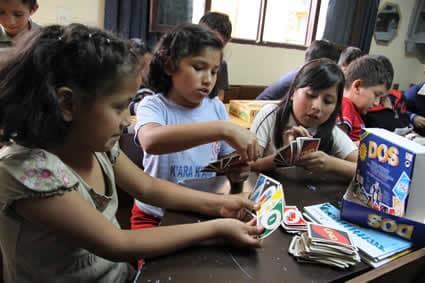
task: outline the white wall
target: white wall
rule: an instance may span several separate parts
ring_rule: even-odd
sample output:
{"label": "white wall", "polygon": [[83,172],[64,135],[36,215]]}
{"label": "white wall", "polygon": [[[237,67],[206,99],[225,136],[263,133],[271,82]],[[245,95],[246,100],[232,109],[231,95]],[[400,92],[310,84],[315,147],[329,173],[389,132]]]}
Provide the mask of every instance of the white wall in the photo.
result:
{"label": "white wall", "polygon": [[[268,85],[274,82],[283,74],[295,68],[303,63],[304,59],[304,51],[300,50],[229,43],[225,50],[225,57],[229,66],[229,77],[231,84],[239,84]],[[394,83],[399,83],[402,90],[406,89],[410,83],[414,83],[424,81],[425,77],[423,73],[424,66],[415,56],[407,56],[404,51],[404,42],[415,0],[390,0],[391,3],[398,3],[401,15],[397,36],[387,45],[377,45],[373,38],[370,54],[381,54],[389,57],[394,66],[395,72],[395,76]],[[53,0],[38,0],[40,7],[33,19],[37,22],[44,25],[55,23],[60,23],[64,24],[72,22],[78,22],[103,27],[105,0],[63,0],[59,1]],[[381,0],[381,7],[388,1]]]}
{"label": "white wall", "polygon": [[39,8],[32,18],[37,23],[42,25],[55,24],[63,24],[76,23],[76,22],[99,27],[103,27],[104,19],[104,9],[105,1],[103,0],[38,0]]}
{"label": "white wall", "polygon": [[414,56],[408,55],[405,54],[404,40],[405,41],[411,16],[416,0],[391,0],[389,1],[381,0],[380,4],[380,8],[384,6],[387,3],[394,3],[398,4],[400,13],[400,20],[396,37],[386,45],[378,45],[373,38],[370,53],[371,54],[381,54],[387,56],[391,61],[395,70],[395,74],[394,83],[400,83],[400,90],[404,90],[412,83],[418,83],[425,80],[425,77],[423,71],[425,66]]}

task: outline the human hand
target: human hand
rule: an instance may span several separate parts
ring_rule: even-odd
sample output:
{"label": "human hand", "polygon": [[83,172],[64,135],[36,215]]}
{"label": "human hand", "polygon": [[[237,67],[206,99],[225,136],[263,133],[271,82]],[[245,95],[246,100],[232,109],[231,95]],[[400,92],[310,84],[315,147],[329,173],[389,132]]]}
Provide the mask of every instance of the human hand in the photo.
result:
{"label": "human hand", "polygon": [[308,131],[307,129],[302,126],[296,126],[289,128],[285,129],[283,135],[283,139],[284,145],[286,145],[290,143],[298,137],[312,137]]}
{"label": "human hand", "polygon": [[225,141],[237,151],[241,157],[242,160],[246,160],[250,161],[252,160],[256,160],[259,154],[259,146],[257,143],[257,139],[255,134],[246,129],[231,122],[226,123],[225,137]]}
{"label": "human hand", "polygon": [[220,206],[218,211],[218,215],[222,217],[229,218],[246,219],[247,215],[247,211],[257,210],[260,206],[249,199],[249,195],[248,191],[243,193],[219,196],[221,197]]}
{"label": "human hand", "polygon": [[306,169],[310,171],[323,172],[324,172],[328,171],[330,156],[322,151],[317,151],[313,152],[310,152],[305,154],[298,159],[295,163],[295,165],[304,167]]}
{"label": "human hand", "polygon": [[229,241],[234,245],[239,246],[244,246],[261,247],[261,240],[257,237],[263,232],[264,228],[262,227],[257,227],[255,218],[246,223],[239,220],[233,219],[217,219],[216,227],[217,227],[218,236],[225,239]]}
{"label": "human hand", "polygon": [[416,115],[413,120],[413,123],[416,128],[424,128],[425,126],[425,117],[424,117],[420,115]]}

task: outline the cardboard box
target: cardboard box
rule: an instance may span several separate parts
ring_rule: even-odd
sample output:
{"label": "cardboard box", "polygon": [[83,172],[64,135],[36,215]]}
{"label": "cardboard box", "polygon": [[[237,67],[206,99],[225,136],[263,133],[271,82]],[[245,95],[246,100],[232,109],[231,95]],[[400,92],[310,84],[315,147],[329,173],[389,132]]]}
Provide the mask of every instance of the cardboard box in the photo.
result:
{"label": "cardboard box", "polygon": [[[378,230],[401,238],[409,241],[418,246],[425,246],[425,224],[406,218],[392,215],[379,211],[375,210],[372,208],[364,205],[364,204],[356,193],[356,186],[360,186],[353,180],[343,198],[341,213],[341,218],[349,222],[358,224],[358,225]],[[370,239],[371,243],[380,246],[371,239]]]}
{"label": "cardboard box", "polygon": [[254,119],[255,116],[262,107],[267,104],[274,103],[276,104],[280,102],[280,100],[230,100],[229,105],[229,113],[247,122],[251,123]]}
{"label": "cardboard box", "polygon": [[425,147],[393,133],[383,129],[371,128],[367,128],[363,130],[359,147],[359,155],[355,180],[360,186],[368,205],[376,210],[382,211],[392,215],[409,218],[419,222],[423,223],[425,218],[425,209],[423,205],[425,198]]}
{"label": "cardboard box", "polygon": [[363,130],[359,147],[359,155],[356,175],[344,197],[341,213],[342,218],[355,223],[387,232],[420,244],[425,244],[425,208],[422,204],[425,200],[425,147],[384,129],[368,128]]}

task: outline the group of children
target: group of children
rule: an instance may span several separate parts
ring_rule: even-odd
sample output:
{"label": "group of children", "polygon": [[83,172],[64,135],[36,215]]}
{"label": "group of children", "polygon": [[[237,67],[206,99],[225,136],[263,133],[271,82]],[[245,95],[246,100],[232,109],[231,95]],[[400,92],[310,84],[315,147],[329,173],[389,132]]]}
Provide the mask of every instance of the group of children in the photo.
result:
{"label": "group of children", "polygon": [[[258,206],[247,198],[247,194],[217,195],[184,188],[178,184],[186,179],[214,177],[214,173],[201,172],[202,168],[212,161],[234,152],[240,155],[242,165],[225,172],[231,183],[242,183],[251,171],[272,170],[275,151],[298,137],[316,137],[321,139],[319,150],[303,155],[295,164],[313,172],[338,174],[349,180],[354,176],[357,156],[356,138],[362,125],[361,115],[380,102],[388,89],[385,67],[379,60],[370,56],[361,57],[352,62],[344,73],[336,63],[329,59],[311,59],[298,69],[288,91],[278,105],[267,105],[258,113],[250,130],[231,123],[223,103],[218,99],[208,97],[215,87],[223,59],[223,46],[227,41],[204,21],[201,25],[183,24],[162,36],[151,56],[146,57],[148,50],[138,41],[129,42],[102,30],[78,24],[64,26],[54,25],[33,31],[16,42],[15,46],[0,57],[0,143],[8,144],[0,150],[0,242],[4,263],[4,279],[9,282],[130,282],[134,275],[134,269],[124,262],[161,255],[214,238],[220,238],[240,246],[259,247],[261,243],[257,237],[263,230],[254,221],[243,222],[245,211],[254,209]],[[136,115],[135,140],[143,151],[143,171],[131,162],[118,147],[119,136],[130,124],[129,101],[134,102],[130,108]],[[158,227],[164,209],[185,210],[213,216],[219,219],[192,224]],[[115,216],[118,204],[116,184],[135,198],[131,221],[132,230],[121,230]],[[135,102],[133,96],[147,85],[155,92],[140,95]],[[29,15],[38,8],[21,1],[28,9]],[[0,4],[0,20],[3,11]]]}

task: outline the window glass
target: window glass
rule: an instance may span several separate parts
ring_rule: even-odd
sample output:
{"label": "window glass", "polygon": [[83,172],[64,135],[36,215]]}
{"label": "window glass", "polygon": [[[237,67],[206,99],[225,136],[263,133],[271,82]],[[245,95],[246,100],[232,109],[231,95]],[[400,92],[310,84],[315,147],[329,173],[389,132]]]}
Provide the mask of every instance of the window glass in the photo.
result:
{"label": "window glass", "polygon": [[261,0],[212,0],[211,3],[211,11],[217,11],[228,14],[230,19],[232,23],[232,38],[236,38],[253,40],[257,40],[257,36],[259,20],[260,16],[261,4]]}

